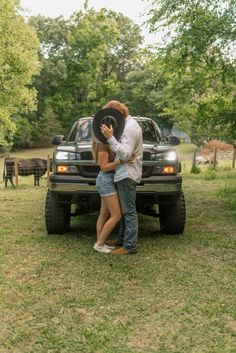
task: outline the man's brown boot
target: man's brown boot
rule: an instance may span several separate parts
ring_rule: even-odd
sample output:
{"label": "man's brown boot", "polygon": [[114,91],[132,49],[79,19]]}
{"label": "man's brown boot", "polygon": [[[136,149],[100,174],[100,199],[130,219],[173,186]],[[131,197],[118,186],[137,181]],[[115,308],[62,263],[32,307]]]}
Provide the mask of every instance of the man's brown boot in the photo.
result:
{"label": "man's brown boot", "polygon": [[122,247],[119,248],[111,251],[110,254],[125,255],[132,254],[136,252],[129,251],[126,249]]}

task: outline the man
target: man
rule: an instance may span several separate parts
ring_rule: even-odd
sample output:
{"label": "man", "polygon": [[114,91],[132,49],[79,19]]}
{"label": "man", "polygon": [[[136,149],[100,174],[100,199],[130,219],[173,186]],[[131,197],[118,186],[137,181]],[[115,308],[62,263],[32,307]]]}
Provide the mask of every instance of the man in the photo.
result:
{"label": "man", "polygon": [[136,120],[129,116],[128,108],[123,104],[117,101],[111,101],[103,108],[113,108],[119,110],[122,114],[125,120],[125,127],[119,143],[113,135],[113,129],[106,126],[107,125],[102,125],[101,130],[104,136],[108,139],[107,141],[116,155],[115,160],[128,161],[134,154],[135,158],[134,163],[124,163],[119,165],[116,169],[114,180],[116,184],[121,206],[122,214],[122,218],[119,229],[119,239],[118,243],[121,247],[112,251],[115,254],[127,254],[136,253],[138,232],[138,218],[136,208],[136,184],[141,181],[142,171],[143,144],[142,131]]}

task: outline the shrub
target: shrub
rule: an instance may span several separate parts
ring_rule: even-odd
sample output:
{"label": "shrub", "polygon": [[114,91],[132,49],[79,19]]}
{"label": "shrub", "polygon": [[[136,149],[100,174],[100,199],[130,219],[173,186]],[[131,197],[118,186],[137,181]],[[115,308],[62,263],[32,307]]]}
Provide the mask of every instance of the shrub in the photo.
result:
{"label": "shrub", "polygon": [[234,187],[228,186],[223,188],[218,192],[218,196],[228,204],[230,208],[236,210],[236,187]]}
{"label": "shrub", "polygon": [[216,179],[217,174],[216,173],[212,168],[207,168],[209,169],[205,172],[204,179],[207,180],[212,180]]}
{"label": "shrub", "polygon": [[199,174],[201,171],[199,167],[195,165],[192,165],[191,171],[190,172],[194,174]]}

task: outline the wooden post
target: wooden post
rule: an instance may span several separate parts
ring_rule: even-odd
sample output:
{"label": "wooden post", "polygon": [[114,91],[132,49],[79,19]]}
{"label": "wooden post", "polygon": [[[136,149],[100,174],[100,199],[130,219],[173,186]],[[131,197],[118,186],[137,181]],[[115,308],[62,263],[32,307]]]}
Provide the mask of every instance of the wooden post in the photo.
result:
{"label": "wooden post", "polygon": [[47,187],[49,187],[50,181],[50,156],[48,153],[47,158]]}
{"label": "wooden post", "polygon": [[213,168],[215,169],[216,168],[217,160],[217,146],[214,151],[213,164]]}
{"label": "wooden post", "polygon": [[19,185],[18,174],[18,159],[16,156],[14,159],[14,164],[15,178],[16,187],[20,186]]}
{"label": "wooden post", "polygon": [[196,163],[196,157],[198,149],[195,149],[193,156],[192,168],[195,167]]}
{"label": "wooden post", "polygon": [[235,168],[236,154],[236,148],[234,148],[233,157],[232,166],[233,170]]}

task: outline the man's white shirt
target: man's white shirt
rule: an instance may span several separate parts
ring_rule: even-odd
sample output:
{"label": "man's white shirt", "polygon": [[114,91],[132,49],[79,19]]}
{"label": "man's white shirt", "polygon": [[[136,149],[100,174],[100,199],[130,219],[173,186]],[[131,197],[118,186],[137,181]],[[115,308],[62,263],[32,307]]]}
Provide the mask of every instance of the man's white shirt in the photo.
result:
{"label": "man's white shirt", "polygon": [[137,183],[141,182],[142,172],[143,144],[142,129],[136,120],[133,117],[129,116],[125,119],[125,127],[119,143],[114,136],[107,140],[112,149],[116,154],[115,161],[120,159],[126,161],[130,159],[133,154],[135,158],[134,163],[125,163],[120,165],[116,168],[115,175],[115,183],[126,178],[129,178],[133,180]]}

